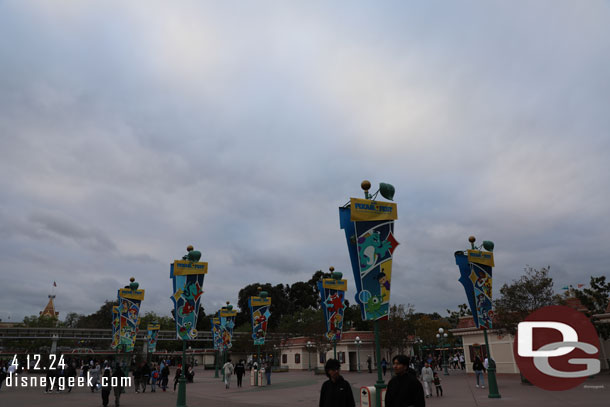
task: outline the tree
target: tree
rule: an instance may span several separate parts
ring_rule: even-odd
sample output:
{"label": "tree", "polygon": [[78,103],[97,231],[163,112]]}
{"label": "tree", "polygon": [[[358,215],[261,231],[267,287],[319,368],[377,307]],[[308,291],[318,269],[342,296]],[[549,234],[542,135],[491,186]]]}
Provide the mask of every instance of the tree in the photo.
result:
{"label": "tree", "polygon": [[[591,286],[582,290],[574,290],[575,295],[588,310],[586,313],[589,317],[596,314],[601,314],[605,313],[608,306],[610,294],[610,282],[606,282],[606,276],[595,277],[591,276],[589,285]],[[598,332],[604,339],[608,339],[610,336],[610,325],[606,323],[600,323],[597,321],[592,321],[594,324]]]}
{"label": "tree", "polygon": [[114,300],[112,301],[106,300],[99,310],[92,314],[79,318],[76,328],[80,328],[103,329],[108,329],[112,327],[112,317],[113,319],[112,309],[114,306],[118,306],[118,300]]}
{"label": "tree", "polygon": [[346,299],[346,302],[344,312],[344,319],[345,329],[352,328],[358,331],[369,331],[373,329],[373,325],[372,321],[366,321],[362,320],[361,311],[360,306],[356,305],[349,305],[349,303]]}
{"label": "tree", "polygon": [[467,304],[463,303],[458,306],[458,311],[452,311],[448,309],[446,310],[449,315],[447,318],[447,320],[452,328],[457,328],[458,324],[461,317],[472,316],[472,312]]}
{"label": "tree", "polygon": [[292,306],[291,312],[298,311],[304,309],[318,309],[320,306],[320,297],[312,285],[306,282],[296,282],[290,286],[288,292],[289,300]]}
{"label": "tree", "polygon": [[384,321],[380,321],[380,345],[384,348],[388,350],[392,356],[395,350],[399,354],[404,354],[410,342],[408,336],[414,334],[414,328],[412,323],[412,319],[414,314],[414,306],[410,304],[406,305],[391,305],[389,312],[389,319]]}
{"label": "tree", "polygon": [[77,312],[71,312],[66,315],[65,319],[61,324],[61,326],[68,328],[77,328],[79,322],[83,317],[84,319],[84,315],[76,313]]}
{"label": "tree", "polygon": [[[158,316],[154,311],[149,311],[144,314],[139,316],[140,324],[139,322],[140,331],[144,331],[147,330],[148,324],[155,322],[155,321],[160,324],[160,330],[175,330],[175,322],[173,318],[168,316]],[[199,318],[197,328],[199,331],[199,321],[202,317],[203,308],[200,308],[200,313],[198,317]]]}
{"label": "tree", "polygon": [[323,272],[322,270],[318,270],[313,274],[311,279],[307,282],[312,288],[314,292],[314,298],[317,304],[317,308],[321,307],[321,298],[319,290],[317,283],[325,278],[330,278],[332,274]]}
{"label": "tree", "polygon": [[414,332],[416,336],[423,340],[424,343],[428,345],[435,345],[439,342],[436,337],[439,328],[443,328],[446,332],[450,327],[449,323],[445,320],[441,318],[435,318],[435,314],[424,314],[420,313],[414,315],[412,319],[413,319]]}
{"label": "tree", "polygon": [[56,317],[52,317],[47,315],[43,315],[39,316],[31,315],[33,316],[28,316],[24,317],[23,324],[27,327],[48,328],[57,326],[58,321]]}
{"label": "tree", "polygon": [[271,298],[271,306],[270,308],[271,316],[268,322],[268,329],[272,330],[277,328],[283,315],[290,313],[291,307],[290,301],[288,297],[288,287],[281,284],[274,286],[268,283],[265,284],[255,283],[242,288],[239,292],[238,297],[238,303],[239,311],[236,317],[236,325],[238,326],[250,321],[250,311],[248,303],[249,296],[258,296],[258,287],[261,287]]}
{"label": "tree", "polygon": [[495,308],[494,329],[513,334],[516,332],[517,324],[522,321],[532,312],[542,307],[550,305],[557,305],[561,303],[561,297],[553,292],[553,281],[549,274],[550,270],[550,266],[544,267],[538,269],[528,266],[524,268],[525,274],[511,284],[504,284],[500,290],[501,297],[494,301]]}

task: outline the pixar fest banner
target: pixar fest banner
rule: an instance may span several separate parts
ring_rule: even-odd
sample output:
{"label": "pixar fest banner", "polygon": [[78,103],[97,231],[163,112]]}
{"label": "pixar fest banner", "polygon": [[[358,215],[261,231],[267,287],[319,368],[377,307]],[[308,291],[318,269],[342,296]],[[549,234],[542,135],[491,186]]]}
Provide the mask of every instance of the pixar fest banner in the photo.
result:
{"label": "pixar fest banner", "polygon": [[187,260],[176,260],[170,267],[170,277],[173,281],[173,295],[170,297],[174,303],[175,309],[176,333],[178,339],[185,340],[191,340],[196,339],[197,335],[196,327],[201,298],[203,291],[204,278],[208,270],[208,262],[195,262]]}
{"label": "pixar fest banner", "polygon": [[122,345],[125,352],[132,352],[134,347],[138,330],[140,305],[145,295],[145,290],[141,290],[128,288],[123,288],[118,290],[118,297],[119,337],[119,341],[118,345]]}
{"label": "pixar fest banner", "polygon": [[394,251],[399,244],[394,236],[394,222],[397,218],[397,205],[393,203],[376,201],[365,199],[350,198],[350,204],[340,208],[340,226],[345,232],[352,267],[357,291],[355,299],[360,306],[363,320],[371,320],[388,319],[389,307],[392,273],[392,257]]}
{"label": "pixar fest banner", "polygon": [[344,309],[345,303],[344,299],[347,288],[347,280],[329,278],[325,278],[317,283],[321,297],[326,325],[326,335],[328,340],[332,342],[336,342],[340,341],[342,332],[344,316]]}
{"label": "pixar fest banner", "polygon": [[477,328],[491,329],[493,316],[492,305],[492,269],[494,265],[493,252],[477,250],[468,250],[466,255],[463,251],[455,252],[455,259],[460,271],[460,276],[459,280],[464,287],[469,305],[473,315],[473,319]]}
{"label": "pixar fest banner", "polygon": [[252,331],[252,337],[255,345],[264,345],[267,331],[267,325],[271,313],[269,309],[271,304],[271,297],[263,297],[253,296],[249,298],[249,305],[251,313]]}

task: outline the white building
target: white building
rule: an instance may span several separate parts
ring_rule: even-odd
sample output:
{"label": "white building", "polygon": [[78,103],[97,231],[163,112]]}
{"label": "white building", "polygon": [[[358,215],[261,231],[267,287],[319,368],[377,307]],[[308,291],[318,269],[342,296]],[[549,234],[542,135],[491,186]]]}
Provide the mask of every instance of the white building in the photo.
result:
{"label": "white building", "polygon": [[[282,366],[286,366],[290,369],[296,369],[300,370],[315,369],[323,370],[326,360],[334,357],[334,350],[332,344],[328,342],[324,342],[316,344],[313,338],[305,337],[293,337],[281,343],[280,350],[280,362]],[[342,333],[342,339],[337,343],[336,348],[337,359],[340,361],[343,371],[358,371],[358,365],[360,365],[360,371],[368,371],[367,358],[371,358],[372,370],[376,370],[375,345],[373,331],[347,331]],[[382,351],[383,356],[389,361],[391,356]],[[357,343],[356,338],[361,342]]]}
{"label": "white building", "polygon": [[[461,336],[463,342],[464,354],[466,361],[466,371],[473,374],[472,365],[475,355],[479,355],[482,361],[487,353],[486,350],[483,330],[475,328],[473,319],[470,317],[461,317],[457,328],[450,331],[456,336]],[[488,331],[488,339],[491,355],[496,362],[497,368],[497,373],[506,373],[519,374],[520,372],[515,361],[513,349],[514,336],[509,334],[503,336],[493,329]],[[600,335],[600,360],[602,369],[610,369],[610,340],[603,340]],[[582,312],[587,310],[577,298],[567,298],[566,305]],[[610,323],[610,303],[605,314],[593,315],[592,319],[606,323]]]}

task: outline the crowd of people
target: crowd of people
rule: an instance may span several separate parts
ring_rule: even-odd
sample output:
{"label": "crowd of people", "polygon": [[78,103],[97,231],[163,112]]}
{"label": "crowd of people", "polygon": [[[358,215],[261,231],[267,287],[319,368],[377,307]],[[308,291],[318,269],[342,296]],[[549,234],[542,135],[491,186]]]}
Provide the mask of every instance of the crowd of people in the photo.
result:
{"label": "crowd of people", "polygon": [[[437,397],[443,397],[443,390],[438,371],[442,370],[442,358],[430,354],[426,357],[421,359],[416,357],[410,358],[404,355],[398,355],[392,358],[392,365],[393,375],[388,384],[384,402],[386,407],[401,407],[405,406],[424,407],[426,398],[432,397],[432,389],[435,389]],[[320,395],[319,407],[356,407],[350,384],[340,375],[340,361],[331,358],[325,365],[325,372],[328,378],[321,388]],[[487,357],[483,362],[477,355],[472,365],[476,378],[476,387],[484,388],[484,373],[487,368],[488,361]],[[451,369],[465,370],[465,362],[464,355],[459,352],[449,357],[448,364]],[[388,366],[387,362],[384,358],[381,362],[382,371],[385,376]]]}
{"label": "crowd of people", "polygon": [[[225,388],[229,390],[231,383],[232,375],[235,374],[237,381],[237,387],[242,387],[242,381],[247,369],[250,370],[258,371],[259,367],[257,361],[250,361],[246,364],[244,360],[239,360],[237,364],[234,366],[230,358],[222,367],[221,369],[224,375]],[[266,359],[261,362],[261,369],[265,376],[267,386],[271,385],[271,377],[273,364],[271,359]]]}
{"label": "crowd of people", "polygon": [[[167,391],[170,374],[170,366],[175,363],[173,359],[162,360],[158,363],[150,363],[143,361],[138,363],[132,362],[129,367],[108,359],[102,360],[91,358],[87,360],[74,358],[66,360],[64,364],[58,364],[56,369],[44,369],[46,377],[46,386],[44,390],[45,394],[64,392],[69,393],[73,390],[69,383],[74,383],[78,377],[84,378],[91,392],[97,392],[101,393],[103,407],[108,405],[110,395],[114,390],[115,405],[119,407],[120,395],[126,390],[120,385],[120,378],[127,377],[131,372],[133,387],[136,393],[145,392],[150,385],[150,392],[156,392],[157,388],[161,389],[163,392]],[[19,374],[24,373],[25,362],[18,365],[11,364],[7,361],[0,361],[0,391],[7,376],[14,373]],[[192,383],[194,379],[195,373],[192,366],[187,363],[185,373],[186,381]],[[173,387],[175,391],[182,373],[182,366],[178,364],[175,371]],[[108,380],[101,380],[104,376]],[[119,384],[112,386],[113,382]],[[113,381],[113,377],[119,379]],[[61,386],[63,382],[67,386]],[[71,382],[70,378],[74,378]]]}
{"label": "crowd of people", "polygon": [[[157,363],[150,364],[146,361],[134,362],[128,367],[112,361],[91,359],[87,361],[73,359],[55,370],[46,369],[47,383],[44,393],[59,392],[58,381],[54,380],[55,388],[49,385],[51,377],[85,377],[90,385],[90,392],[100,392],[103,406],[108,406],[110,394],[114,393],[115,405],[119,407],[120,397],[124,390],[120,385],[111,385],[111,380],[100,380],[104,378],[122,378],[131,373],[133,377],[133,386],[136,393],[145,392],[150,385],[150,392],[156,392],[157,388],[167,392],[172,360],[161,360]],[[434,389],[437,397],[443,397],[443,389],[438,372],[444,368],[442,356],[429,354],[421,358],[398,355],[392,358],[391,368],[393,375],[388,384],[385,401],[387,407],[398,406],[425,406],[425,398],[432,397]],[[341,363],[335,359],[329,359],[324,366],[328,380],[322,385],[319,407],[356,407],[350,385],[340,374]],[[225,388],[230,389],[233,374],[237,379],[237,388],[242,387],[242,381],[247,369],[259,370],[258,362],[239,360],[235,366],[229,358],[221,369],[224,375]],[[476,355],[473,364],[477,388],[485,388],[484,374],[488,367],[488,358],[482,359]],[[0,390],[7,375],[14,373],[21,373],[22,365],[16,366],[6,362],[0,362]],[[465,360],[462,352],[449,356],[447,363],[449,368],[461,370],[465,369]],[[264,373],[267,385],[271,385],[272,360],[262,360],[260,368]],[[175,369],[173,390],[175,391],[182,374],[182,365],[178,364]],[[195,374],[192,365],[186,364],[185,377],[187,382],[193,382]],[[384,377],[389,369],[389,363],[383,358],[381,365]],[[68,386],[62,391],[71,392],[72,388]]]}

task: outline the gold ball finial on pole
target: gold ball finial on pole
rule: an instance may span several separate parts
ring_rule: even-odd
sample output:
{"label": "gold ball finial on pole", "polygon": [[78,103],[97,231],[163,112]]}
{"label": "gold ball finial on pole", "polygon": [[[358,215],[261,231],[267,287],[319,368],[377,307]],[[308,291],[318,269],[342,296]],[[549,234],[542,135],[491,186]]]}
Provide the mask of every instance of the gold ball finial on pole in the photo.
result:
{"label": "gold ball finial on pole", "polygon": [[335,270],[333,266],[331,266],[330,265],[329,270],[331,273]]}
{"label": "gold ball finial on pole", "polygon": [[135,277],[131,277],[130,279],[130,283],[131,281],[132,283],[135,281]]}
{"label": "gold ball finial on pole", "polygon": [[475,249],[475,245],[474,244],[476,240],[475,236],[470,236],[468,239],[471,244],[471,248],[474,250]]}
{"label": "gold ball finial on pole", "polygon": [[192,245],[188,245],[186,249],[188,253],[189,252],[191,251],[195,249],[194,248]]}
{"label": "gold ball finial on pole", "polygon": [[366,180],[363,180],[361,183],[361,188],[366,192],[370,191],[371,185],[370,181]]}

